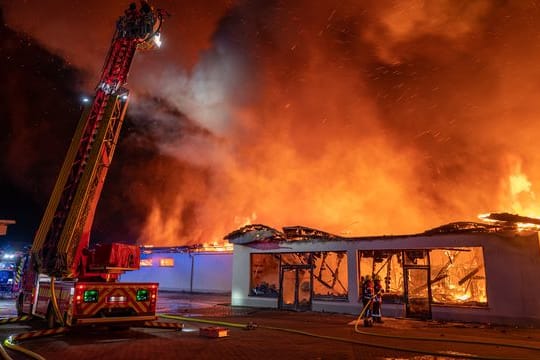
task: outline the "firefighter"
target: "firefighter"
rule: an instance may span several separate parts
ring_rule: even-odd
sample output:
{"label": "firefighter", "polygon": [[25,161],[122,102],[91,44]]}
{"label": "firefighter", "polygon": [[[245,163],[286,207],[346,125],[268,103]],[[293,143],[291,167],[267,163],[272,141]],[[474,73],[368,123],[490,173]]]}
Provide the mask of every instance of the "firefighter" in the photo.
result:
{"label": "firefighter", "polygon": [[140,1],[141,6],[140,11],[143,16],[142,15],[143,29],[143,33],[146,35],[151,33],[153,29],[154,21],[154,16],[152,12],[152,7],[145,1]]}
{"label": "firefighter", "polygon": [[374,288],[373,283],[369,275],[367,275],[364,280],[362,286],[362,300],[364,308],[363,307],[364,315],[363,314],[364,322],[364,326],[367,327],[372,326],[373,321],[372,316],[372,298],[374,294]]}
{"label": "firefighter", "polygon": [[374,294],[372,304],[373,304],[372,308],[372,312],[373,322],[383,323],[381,310],[382,308],[382,294],[384,291],[381,282],[380,278],[375,274],[373,284]]}
{"label": "firefighter", "polygon": [[152,12],[152,8],[148,3],[147,1],[140,1],[141,9],[140,9],[142,13],[147,14]]}
{"label": "firefighter", "polygon": [[137,25],[139,12],[138,12],[136,3],[132,2],[126,10],[125,10],[123,18],[124,36],[131,37],[137,36],[139,31],[137,29]]}

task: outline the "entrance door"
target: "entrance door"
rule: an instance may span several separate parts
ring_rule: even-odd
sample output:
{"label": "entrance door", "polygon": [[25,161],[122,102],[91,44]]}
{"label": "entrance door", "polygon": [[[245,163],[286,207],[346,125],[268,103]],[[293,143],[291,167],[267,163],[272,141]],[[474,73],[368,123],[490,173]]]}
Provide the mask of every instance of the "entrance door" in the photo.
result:
{"label": "entrance door", "polygon": [[300,311],[304,311],[311,310],[311,271],[309,266],[282,266],[280,280],[280,289],[279,308],[284,309]]}
{"label": "entrance door", "polygon": [[408,317],[427,319],[431,318],[430,295],[429,268],[423,267],[424,268],[404,267],[405,283],[406,313]]}

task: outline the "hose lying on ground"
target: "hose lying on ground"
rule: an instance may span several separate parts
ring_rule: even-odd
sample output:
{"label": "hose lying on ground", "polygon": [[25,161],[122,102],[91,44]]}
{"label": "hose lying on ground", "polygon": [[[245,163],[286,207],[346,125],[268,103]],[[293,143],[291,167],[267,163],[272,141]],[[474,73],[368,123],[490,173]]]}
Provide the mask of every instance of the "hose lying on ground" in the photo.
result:
{"label": "hose lying on ground", "polygon": [[358,325],[363,316],[367,309],[370,305],[371,299],[363,308],[355,322],[355,332],[363,335],[376,336],[380,337],[398,339],[407,340],[441,342],[449,342],[470,344],[481,345],[496,346],[525,349],[529,350],[540,351],[540,347],[508,343],[498,343],[486,341],[474,340],[470,340],[451,338],[441,338],[419,337],[410,336],[392,335],[369,332],[361,331],[358,329]]}
{"label": "hose lying on ground", "polygon": [[38,354],[20,346],[13,343],[11,339],[11,337],[10,337],[4,341],[4,345],[8,348],[15,351],[20,352],[28,356],[37,360],[46,360],[45,358]]}
{"label": "hose lying on ground", "polygon": [[[394,346],[370,343],[352,339],[330,336],[321,335],[299,330],[276,327],[258,325],[257,328],[287,332],[302,335],[324,339],[343,342],[389,350],[407,352],[428,355],[446,357],[490,360],[508,360],[508,357],[496,357],[467,354],[457,354],[441,352],[436,352],[410,348],[406,348]],[[249,324],[236,323],[210,320],[205,319],[193,318],[172,315],[160,314],[157,316],[164,318],[177,320],[181,321],[201,323],[226,326],[244,329],[249,329]]]}
{"label": "hose lying on ground", "polygon": [[0,357],[4,360],[13,360],[13,358],[9,355],[1,344],[0,345]]}
{"label": "hose lying on ground", "polygon": [[0,325],[9,324],[15,323],[18,322],[28,321],[32,319],[32,316],[28,315],[22,315],[24,316],[19,316],[15,317],[7,318],[0,319]]}
{"label": "hose lying on ground", "polygon": [[[21,340],[25,340],[33,338],[56,335],[67,332],[70,329],[63,327],[65,328],[59,328],[43,330],[31,331],[11,336],[4,340],[3,345],[11,350],[17,351],[35,359],[40,360],[45,360],[45,358],[38,354],[23,347],[19,345],[15,344],[15,341]],[[0,354],[3,360],[13,360],[1,345],[0,346]]]}

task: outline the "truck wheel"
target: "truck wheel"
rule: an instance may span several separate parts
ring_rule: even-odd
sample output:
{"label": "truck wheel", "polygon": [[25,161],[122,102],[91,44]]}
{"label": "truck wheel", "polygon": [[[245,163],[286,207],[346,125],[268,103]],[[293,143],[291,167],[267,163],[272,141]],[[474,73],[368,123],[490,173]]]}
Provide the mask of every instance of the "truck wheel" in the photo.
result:
{"label": "truck wheel", "polygon": [[24,296],[22,292],[18,297],[16,302],[16,306],[17,314],[19,316],[25,315],[23,313],[23,306]]}
{"label": "truck wheel", "polygon": [[48,329],[52,329],[56,327],[57,326],[56,321],[56,319],[53,307],[50,305],[49,305],[46,316],[46,321],[47,327]]}

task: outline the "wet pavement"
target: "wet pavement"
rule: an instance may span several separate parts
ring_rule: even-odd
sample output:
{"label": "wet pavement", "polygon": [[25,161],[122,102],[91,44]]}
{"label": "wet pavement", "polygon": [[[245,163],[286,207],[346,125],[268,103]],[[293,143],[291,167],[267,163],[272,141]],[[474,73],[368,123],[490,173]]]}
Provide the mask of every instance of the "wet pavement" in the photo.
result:
{"label": "wet pavement", "polygon": [[[355,316],[329,313],[293,312],[264,309],[229,307],[229,295],[170,293],[160,293],[157,312],[183,316],[184,330],[180,332],[167,329],[135,328],[121,331],[112,331],[106,328],[85,328],[52,337],[35,339],[21,342],[22,346],[38,353],[48,359],[124,359],[128,360],[147,359],[262,359],[391,359],[437,360],[473,355],[488,359],[540,359],[540,329],[529,329],[490,326],[479,324],[449,323],[386,318],[384,324],[376,324],[371,328],[359,327],[357,333],[354,326]],[[211,319],[215,321],[257,325],[253,331],[229,326],[229,336],[215,339],[199,336],[199,328],[213,326],[188,320]],[[2,338],[44,326],[41,322],[35,321],[28,324],[0,324],[0,334]],[[0,317],[16,315],[13,300],[0,300]],[[453,343],[449,339],[459,339],[469,341],[489,341],[499,345],[481,345],[477,343]],[[538,347],[538,350],[501,346],[505,343],[520,346]],[[10,351],[10,355],[15,359],[28,358]],[[413,340],[402,339],[411,336],[421,338]],[[437,356],[427,353],[438,352]],[[160,321],[174,321],[167,318]]]}

